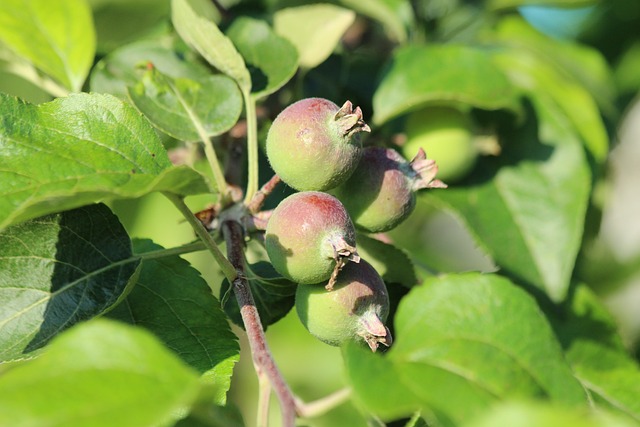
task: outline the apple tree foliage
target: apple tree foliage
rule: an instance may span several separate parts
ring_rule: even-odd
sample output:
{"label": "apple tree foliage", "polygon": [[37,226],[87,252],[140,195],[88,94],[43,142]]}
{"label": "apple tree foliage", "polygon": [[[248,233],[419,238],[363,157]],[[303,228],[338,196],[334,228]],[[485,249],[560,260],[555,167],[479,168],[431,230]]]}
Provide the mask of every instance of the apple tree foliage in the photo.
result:
{"label": "apple tree foliage", "polygon": [[[379,271],[391,294],[390,326],[395,340],[390,349],[373,354],[361,346],[349,344],[340,349],[344,378],[359,425],[475,427],[480,426],[640,426],[640,370],[637,357],[621,337],[615,318],[602,303],[600,276],[580,266],[594,260],[586,249],[595,238],[601,206],[595,190],[602,187],[617,125],[640,83],[628,70],[640,61],[637,32],[638,13],[620,21],[626,1],[546,0],[423,1],[395,0],[339,0],[321,3],[280,0],[224,1],[3,0],[0,6],[0,426],[221,426],[254,425],[227,396],[236,365],[241,356],[236,324],[243,325],[228,281],[202,273],[181,256],[207,248],[200,238],[178,247],[164,247],[148,239],[131,237],[113,206],[123,200],[135,200],[155,192],[191,202],[194,212],[207,208],[202,200],[226,206],[236,189],[251,197],[270,176],[262,145],[272,120],[287,105],[311,95],[361,106],[372,131],[364,143],[401,149],[408,115],[442,106],[463,112],[472,122],[480,156],[465,176],[444,190],[422,192],[408,222],[387,235],[358,234],[359,254]],[[296,285],[276,273],[259,245],[252,245],[246,272],[264,328],[278,323],[292,309]],[[532,4],[563,12],[588,7],[590,19],[579,33],[562,37],[539,30],[523,11]],[[447,213],[470,238],[485,264],[465,264],[465,254],[447,250],[447,236],[430,236],[428,223],[434,211]],[[273,192],[268,205],[284,199],[291,189]],[[631,276],[637,263],[619,268]],[[612,32],[619,34],[614,43],[605,42]],[[246,237],[259,242],[259,231]],[[209,235],[221,245],[215,230]]]}

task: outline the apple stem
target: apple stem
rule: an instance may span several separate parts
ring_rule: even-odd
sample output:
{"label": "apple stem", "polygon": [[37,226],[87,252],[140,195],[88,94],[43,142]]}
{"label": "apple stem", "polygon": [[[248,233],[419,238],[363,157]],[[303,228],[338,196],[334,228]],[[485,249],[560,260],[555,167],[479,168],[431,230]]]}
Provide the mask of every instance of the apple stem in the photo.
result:
{"label": "apple stem", "polygon": [[255,213],[259,212],[263,205],[266,199],[273,191],[281,181],[281,179],[276,173],[270,180],[261,187],[259,191],[256,192],[252,198],[247,204],[247,208],[251,213]]}

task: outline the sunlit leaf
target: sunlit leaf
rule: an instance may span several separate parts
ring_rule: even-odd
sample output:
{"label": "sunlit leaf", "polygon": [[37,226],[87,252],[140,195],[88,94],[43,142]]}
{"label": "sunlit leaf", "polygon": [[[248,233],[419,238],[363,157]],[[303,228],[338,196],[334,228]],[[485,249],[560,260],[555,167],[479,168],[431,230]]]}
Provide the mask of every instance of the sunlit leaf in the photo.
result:
{"label": "sunlit leaf", "polygon": [[618,326],[612,316],[594,294],[584,285],[578,285],[573,293],[570,300],[565,304],[566,312],[561,315],[551,316],[562,344],[565,348],[567,359],[573,370],[576,377],[589,392],[595,405],[640,423],[640,403],[638,399],[640,392],[640,366],[627,352],[618,331]]}
{"label": "sunlit leaf", "polygon": [[477,48],[459,45],[439,45],[417,46],[406,46],[398,50],[373,97],[374,116],[373,121],[377,124],[382,124],[393,118],[429,104],[438,104],[447,103],[462,104],[489,110],[505,108],[515,110],[519,108],[518,94],[501,69],[494,64],[490,52]]}
{"label": "sunlit leaf", "polygon": [[235,20],[226,33],[233,42],[243,57],[251,76],[252,87],[251,85],[252,96],[259,99],[264,97],[276,91],[291,79],[297,69],[298,54],[295,46],[286,39],[275,34],[266,22],[248,17],[242,17]]}
{"label": "sunlit leaf", "polygon": [[172,0],[172,22],[177,32],[184,41],[198,52],[212,65],[235,80],[243,91],[251,90],[251,78],[242,57],[231,41],[221,32],[216,23],[217,12],[211,2],[207,0]]}
{"label": "sunlit leaf", "polygon": [[565,299],[571,280],[571,275],[580,246],[589,196],[591,174],[584,148],[567,117],[546,105],[536,105],[537,122],[532,118],[523,126],[502,136],[505,145],[500,156],[483,168],[478,168],[467,186],[451,187],[444,191],[430,192],[424,196],[443,202],[462,217],[477,240],[491,256],[499,267],[541,289],[555,302]]}
{"label": "sunlit leaf", "polygon": [[173,42],[169,43],[161,40],[143,40],[126,45],[111,52],[97,63],[91,72],[90,81],[91,92],[109,93],[122,98],[127,98],[127,86],[135,85],[140,79],[139,69],[141,65],[150,63],[163,73],[173,78],[182,78],[199,79],[210,75],[210,71],[204,65],[187,59],[188,55]]}
{"label": "sunlit leaf", "polygon": [[353,11],[329,4],[314,4],[304,6],[281,9],[274,14],[274,28],[277,34],[289,40],[296,48],[299,54],[299,63],[301,67],[312,68],[323,62],[334,50],[344,33],[355,20],[355,15]]}
{"label": "sunlit leaf", "polygon": [[496,62],[517,87],[539,104],[544,104],[545,110],[557,110],[552,114],[565,116],[576,134],[583,140],[585,145],[595,159],[600,162],[604,161],[608,152],[608,137],[596,99],[600,99],[602,107],[610,112],[614,109],[612,105],[613,92],[610,75],[602,57],[598,54],[585,48],[567,43],[560,43],[538,34],[521,20],[515,18],[505,21],[499,29],[501,40],[508,48],[495,56]]}
{"label": "sunlit leaf", "polygon": [[464,424],[464,427],[493,427],[498,426],[521,427],[622,427],[632,427],[636,425],[602,411],[593,411],[564,408],[558,406],[541,404],[540,402],[517,402],[511,401],[497,405],[474,421]]}
{"label": "sunlit leaf", "polygon": [[37,106],[0,94],[0,204],[0,229],[17,222],[111,198],[125,198],[138,197],[153,191],[166,191],[184,195],[208,192],[208,187],[202,175],[187,166],[173,167],[153,128],[133,107],[110,95],[84,94],[73,95]]}
{"label": "sunlit leaf", "polygon": [[158,426],[168,426],[184,416],[196,399],[200,386],[197,374],[183,363],[148,332],[111,321],[101,319],[92,321],[69,330],[52,342],[47,351],[39,358],[11,369],[0,377],[0,425],[18,427],[54,425],[105,427],[117,425],[123,427]]}
{"label": "sunlit leaf", "polygon": [[[449,426],[474,419],[496,401],[507,398],[531,398],[544,399],[564,405],[585,405],[588,397],[564,360],[561,348],[545,318],[532,298],[507,280],[496,275],[460,274],[427,279],[422,286],[416,287],[401,302],[395,318],[396,340],[390,350],[381,357],[355,347],[348,347],[345,352],[347,369],[357,399],[369,410],[385,419],[409,415],[419,409],[435,416],[440,423]],[[393,393],[380,393],[379,378],[395,378],[388,386]]]}
{"label": "sunlit leaf", "polygon": [[0,10],[0,40],[17,54],[32,63],[39,69],[57,80],[70,91],[79,91],[82,86],[92,64],[95,51],[95,34],[90,8],[85,0],[63,1],[31,0],[3,0]]}
{"label": "sunlit leaf", "polygon": [[199,141],[201,137],[198,128],[208,137],[216,136],[229,130],[237,121],[242,110],[242,96],[235,82],[230,78],[223,75],[209,75],[196,80],[181,78],[173,79],[153,67],[144,73],[141,80],[134,86],[129,88],[129,95],[136,107],[158,128],[169,135],[184,141]]}
{"label": "sunlit leaf", "polygon": [[338,0],[344,6],[352,9],[359,13],[379,21],[384,27],[389,38],[397,42],[401,43],[405,42],[408,36],[406,26],[411,15],[410,4],[402,0]]}

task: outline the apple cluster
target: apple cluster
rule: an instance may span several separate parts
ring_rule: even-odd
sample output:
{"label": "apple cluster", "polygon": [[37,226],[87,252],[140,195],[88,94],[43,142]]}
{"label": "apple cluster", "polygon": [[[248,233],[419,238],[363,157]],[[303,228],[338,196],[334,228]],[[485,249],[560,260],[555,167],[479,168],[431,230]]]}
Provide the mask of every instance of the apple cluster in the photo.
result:
{"label": "apple cluster", "polygon": [[378,147],[362,148],[361,133],[371,131],[363,119],[362,111],[348,101],[341,107],[328,100],[320,98],[307,98],[291,104],[276,117],[267,135],[266,150],[270,165],[285,183],[298,191],[281,202],[271,214],[266,228],[265,245],[271,262],[278,273],[298,284],[296,295],[296,308],[299,318],[312,335],[328,344],[339,346],[351,340],[367,343],[374,352],[380,343],[389,346],[392,340],[389,330],[385,325],[389,310],[389,297],[384,281],[372,266],[357,254],[356,229],[371,233],[388,231],[407,218],[415,206],[417,189],[447,186],[435,178],[438,168],[433,160],[427,159],[424,150],[419,150],[413,161],[407,161],[393,149]]}

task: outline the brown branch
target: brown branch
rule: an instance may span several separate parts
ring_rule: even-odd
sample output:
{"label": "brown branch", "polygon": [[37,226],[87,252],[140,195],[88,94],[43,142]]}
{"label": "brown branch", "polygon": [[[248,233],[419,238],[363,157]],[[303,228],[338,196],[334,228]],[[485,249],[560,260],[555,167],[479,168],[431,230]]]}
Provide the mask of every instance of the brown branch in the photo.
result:
{"label": "brown branch", "polygon": [[244,260],[244,232],[241,224],[232,220],[222,223],[222,231],[226,242],[228,259],[236,269],[238,276],[233,282],[233,290],[239,305],[240,311],[247,335],[255,367],[268,378],[279,401],[282,414],[283,426],[288,427],[294,427],[296,416],[296,401],[289,387],[275,363],[267,344],[265,335],[255,303],[245,275]]}

